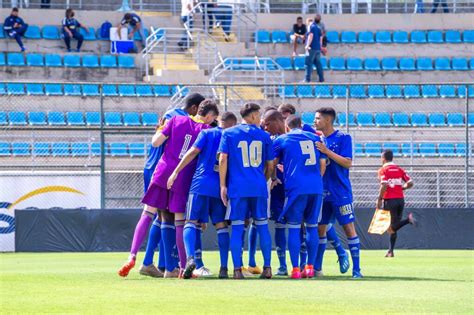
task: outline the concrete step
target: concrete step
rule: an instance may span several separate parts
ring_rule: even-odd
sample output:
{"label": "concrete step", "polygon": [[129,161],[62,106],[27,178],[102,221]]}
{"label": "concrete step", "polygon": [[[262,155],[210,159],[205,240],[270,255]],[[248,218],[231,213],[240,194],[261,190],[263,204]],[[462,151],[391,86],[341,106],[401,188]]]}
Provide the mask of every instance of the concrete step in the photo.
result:
{"label": "concrete step", "polygon": [[173,69],[165,69],[153,68],[153,74],[148,77],[143,77],[143,81],[148,82],[163,84],[198,84],[207,83],[209,80],[205,74],[205,70],[201,70],[197,67],[192,69],[184,67],[182,68],[177,67]]}
{"label": "concrete step", "polygon": [[[261,101],[266,99],[266,98],[262,91],[262,87],[242,86],[244,87],[237,86],[233,87],[227,89],[227,99],[231,101],[240,100],[259,100]],[[220,99],[224,99],[225,93],[225,89],[222,87],[216,87],[216,92]]]}

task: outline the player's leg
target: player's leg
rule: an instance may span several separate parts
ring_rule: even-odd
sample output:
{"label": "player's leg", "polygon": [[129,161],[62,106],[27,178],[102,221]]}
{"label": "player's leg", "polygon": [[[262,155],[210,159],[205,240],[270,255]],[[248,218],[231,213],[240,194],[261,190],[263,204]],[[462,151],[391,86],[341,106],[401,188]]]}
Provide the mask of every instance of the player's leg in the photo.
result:
{"label": "player's leg", "polygon": [[162,272],[164,273],[165,269],[165,265],[164,250],[164,243],[160,235],[160,241],[158,246],[159,246],[158,264],[158,269]]}
{"label": "player's leg", "polygon": [[320,195],[313,194],[311,195],[306,195],[306,199],[304,211],[304,220],[306,223],[306,232],[307,236],[306,241],[308,248],[308,262],[305,268],[305,274],[307,278],[311,278],[315,276],[314,267],[315,263],[319,245],[319,239],[318,222],[320,221],[322,202],[323,197]]}
{"label": "player's leg", "polygon": [[249,225],[248,230],[248,264],[248,268],[251,273],[254,273],[256,269],[259,269],[256,263],[255,254],[256,256],[257,241],[258,231],[257,233],[257,228],[254,221]]}
{"label": "player's leg", "polygon": [[185,214],[186,206],[188,198],[188,192],[184,193],[170,190],[169,193],[169,209],[171,213],[174,213],[174,221],[176,230],[176,246],[179,258],[179,265],[182,272],[183,272],[186,265],[186,252],[184,244],[183,233],[185,221]]}
{"label": "player's leg", "polygon": [[327,231],[327,227],[333,217],[334,209],[332,202],[325,201],[323,204],[321,214],[321,219],[318,226],[318,234],[319,238],[318,243],[318,247],[314,267],[315,271],[315,275],[319,277],[323,275],[322,270],[324,254],[326,249],[327,239],[326,235]]}
{"label": "player's leg", "polygon": [[340,271],[342,274],[346,273],[350,267],[350,263],[348,257],[348,255],[343,247],[337,234],[335,226],[334,227],[335,220],[331,220],[327,227],[326,237],[336,251],[336,252],[338,256],[338,264],[339,262]]}
{"label": "player's leg", "polygon": [[174,222],[174,214],[166,210],[162,210],[161,213],[162,218],[161,231],[162,235],[163,249],[165,265],[165,269],[164,278],[175,278],[179,276],[179,269],[176,269],[176,265],[175,260],[172,254],[174,245],[176,244],[176,230]]}
{"label": "player's leg", "polygon": [[355,219],[354,209],[352,204],[345,204],[347,205],[338,206],[337,208],[336,217],[340,225],[342,225],[348,240],[348,244],[352,260],[353,268],[353,278],[361,278],[363,277],[360,271],[360,241],[356,232],[354,223]]}
{"label": "player's leg", "polygon": [[196,226],[196,234],[195,253],[196,269],[199,269],[205,266],[204,265],[202,258],[202,226],[199,222]]}
{"label": "player's leg", "polygon": [[226,208],[222,202],[220,198],[210,198],[210,213],[211,221],[214,225],[216,229],[217,233],[218,246],[219,250],[220,258],[220,266],[218,278],[221,279],[228,279],[228,259],[230,243],[230,239],[229,232],[227,224],[225,220]]}
{"label": "player's leg", "polygon": [[268,207],[269,207],[268,201],[266,197],[252,197],[251,200],[250,209],[254,220],[257,227],[260,243],[260,247],[264,260],[262,273],[260,278],[265,279],[269,279],[272,277],[271,262],[272,241],[268,226],[269,211]]}
{"label": "player's leg", "polygon": [[159,213],[155,218],[151,227],[149,233],[145,256],[141,267],[139,271],[142,275],[154,277],[163,277],[163,272],[156,268],[156,267],[153,263],[153,257],[156,250],[161,239],[161,221]]}
{"label": "player's leg", "polygon": [[300,234],[303,217],[303,213],[306,201],[305,195],[295,196],[290,196],[286,199],[285,206],[283,212],[287,222],[288,230],[288,248],[291,262],[292,266],[291,279],[301,279],[302,276],[299,259],[301,244]]}
{"label": "player's leg", "polygon": [[[283,220],[275,221],[275,241],[277,256],[279,260],[279,265],[278,271],[275,275],[283,276],[287,276],[288,274],[286,260],[286,247],[287,243],[286,232],[286,224]],[[298,232],[299,235],[299,229]]]}
{"label": "player's leg", "polygon": [[246,214],[248,210],[248,198],[231,198],[229,201],[229,206],[226,213],[226,219],[231,221],[232,228],[232,232],[230,240],[230,249],[234,268],[233,279],[243,279],[244,277],[242,273],[242,254],[243,240],[244,226],[246,218]]}
{"label": "player's leg", "polygon": [[[303,270],[306,265],[307,261],[307,254],[306,233],[306,229],[304,224],[302,224],[300,230],[300,244],[301,242],[300,249],[300,269]],[[305,275],[303,274],[302,276],[304,277]]]}

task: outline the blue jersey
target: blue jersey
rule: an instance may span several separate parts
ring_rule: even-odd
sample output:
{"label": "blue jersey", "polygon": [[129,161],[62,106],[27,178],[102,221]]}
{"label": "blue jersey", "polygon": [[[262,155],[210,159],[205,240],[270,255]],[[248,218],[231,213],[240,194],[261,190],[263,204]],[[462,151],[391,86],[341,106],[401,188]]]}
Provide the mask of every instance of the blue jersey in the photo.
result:
{"label": "blue jersey", "polygon": [[223,132],[218,152],[228,154],[228,197],[233,198],[256,197],[268,197],[267,185],[264,170],[266,162],[274,159],[272,147],[272,142],[269,135],[258,126],[245,124],[241,124],[228,129]]}
{"label": "blue jersey", "polygon": [[217,153],[219,146],[223,129],[219,127],[202,130],[199,134],[196,141],[193,146],[200,150],[196,170],[194,174],[190,190],[190,193],[218,198],[220,198],[219,172],[218,165]]}
{"label": "blue jersey", "polygon": [[318,135],[298,129],[294,129],[288,133],[277,138],[274,144],[275,157],[279,158],[284,167],[285,187],[286,195],[291,194],[301,195],[304,194],[323,194],[323,183],[320,171],[320,159],[326,159],[325,155],[321,154],[319,150],[316,149],[315,142],[321,141]]}
{"label": "blue jersey", "polygon": [[[272,211],[279,210],[283,209],[285,197],[284,179],[284,175],[282,171],[280,171],[277,165],[276,172],[276,177],[280,180],[282,184],[279,184],[274,187],[270,192],[270,208]],[[274,143],[277,138],[273,138]]]}
{"label": "blue jersey", "polygon": [[12,14],[5,19],[3,26],[3,28],[7,33],[10,31],[15,29],[13,27],[15,24],[16,23],[22,26],[25,24],[22,18],[13,16]]}
{"label": "blue jersey", "polygon": [[[336,206],[349,204],[353,202],[352,190],[349,175],[349,170],[341,166],[335,162],[328,159],[328,162],[325,174],[323,179],[325,192],[325,201],[332,201]],[[328,149],[341,156],[347,158],[352,159],[352,143],[351,136],[340,131],[337,130],[327,137],[323,137],[323,142],[324,140]]]}
{"label": "blue jersey", "polygon": [[303,124],[302,126],[302,130],[308,132],[313,133],[315,134],[316,132],[311,126],[307,124]]}
{"label": "blue jersey", "polygon": [[322,34],[321,30],[318,26],[318,25],[313,23],[310,27],[309,33],[311,33],[313,34],[313,38],[311,44],[310,43],[311,50],[316,51],[321,51],[320,41],[321,39]]}
{"label": "blue jersey", "polygon": [[67,28],[71,31],[76,31],[77,27],[78,28],[83,26],[74,18],[64,18],[62,22],[63,28]]}
{"label": "blue jersey", "polygon": [[[147,169],[155,169],[157,164],[163,153],[163,151],[165,146],[164,144],[159,147],[155,147],[151,146],[147,161],[144,168]],[[173,117],[178,116],[188,116],[187,112],[181,108],[176,108],[166,112],[163,116],[165,120],[169,120]]]}

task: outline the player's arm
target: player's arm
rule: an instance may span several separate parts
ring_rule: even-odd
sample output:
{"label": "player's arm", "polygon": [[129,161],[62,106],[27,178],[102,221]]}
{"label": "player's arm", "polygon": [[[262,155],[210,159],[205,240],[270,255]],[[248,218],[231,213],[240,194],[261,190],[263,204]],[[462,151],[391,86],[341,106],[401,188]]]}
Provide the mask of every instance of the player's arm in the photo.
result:
{"label": "player's arm", "polygon": [[158,147],[160,146],[167,140],[173,129],[174,122],[174,118],[169,120],[163,119],[164,120],[160,120],[160,122],[158,126],[157,127],[156,132],[152,139],[152,146],[154,147]]}
{"label": "player's arm", "polygon": [[326,165],[327,161],[326,158],[321,158],[320,161],[320,172],[321,176],[324,176],[326,169]]}
{"label": "player's arm", "polygon": [[167,189],[169,190],[173,186],[174,182],[181,171],[192,161],[198,156],[201,151],[199,148],[193,146],[192,148],[188,150],[179,163],[173,172],[168,179],[167,184]]}
{"label": "player's arm", "polygon": [[352,159],[339,155],[333,151],[329,150],[323,142],[316,142],[316,146],[320,152],[326,155],[327,157],[346,169],[350,169],[352,166]]}
{"label": "player's arm", "polygon": [[409,181],[405,183],[402,187],[403,190],[406,190],[411,188],[415,185],[414,184],[412,180],[409,180]]}
{"label": "player's arm", "polygon": [[279,159],[278,157],[273,160],[273,171],[271,175],[271,188],[269,189],[273,189],[276,186],[282,183],[278,177],[277,176],[277,166],[279,163]]}
{"label": "player's arm", "polygon": [[152,146],[155,147],[159,147],[169,138],[163,134],[162,134],[161,130],[158,130],[155,134],[152,139]]}
{"label": "player's arm", "polygon": [[376,207],[377,209],[381,209],[382,207],[383,197],[387,189],[387,183],[385,182],[381,182],[379,190],[379,193],[378,198],[376,203]]}
{"label": "player's arm", "polygon": [[222,201],[227,208],[228,203],[227,192],[227,183],[226,178],[227,180],[228,164],[228,154],[220,152],[219,157],[219,173],[220,187],[221,197]]}

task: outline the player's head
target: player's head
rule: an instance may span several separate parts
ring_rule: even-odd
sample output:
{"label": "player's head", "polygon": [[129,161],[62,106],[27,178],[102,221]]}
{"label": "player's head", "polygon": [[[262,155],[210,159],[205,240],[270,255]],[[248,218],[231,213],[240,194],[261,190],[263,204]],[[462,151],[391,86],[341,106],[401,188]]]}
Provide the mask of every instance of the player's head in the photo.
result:
{"label": "player's head", "polygon": [[17,17],[19,13],[19,9],[15,7],[13,9],[12,7],[11,15],[15,16],[16,17]]}
{"label": "player's head", "polygon": [[226,129],[235,126],[237,123],[237,117],[231,112],[227,112],[223,113],[220,119],[220,127],[224,129]]}
{"label": "player's head", "polygon": [[293,115],[296,113],[296,108],[291,104],[290,104],[286,103],[288,104],[283,104],[279,106],[278,110],[283,116],[286,119],[288,116]]}
{"label": "player's head", "polygon": [[336,117],[336,113],[334,109],[330,107],[322,107],[316,111],[315,119],[314,122],[317,130],[324,130],[332,126]]}
{"label": "player's head", "polygon": [[67,18],[71,18],[74,17],[74,12],[72,8],[67,8],[69,9],[66,9],[65,13],[65,17]]}
{"label": "player's head", "polygon": [[385,149],[387,150],[384,150],[381,156],[381,158],[382,164],[383,164],[394,161],[393,160],[393,151],[389,149]]}
{"label": "player's head", "polygon": [[216,102],[212,100],[208,99],[203,101],[199,104],[197,115],[198,114],[200,116],[205,124],[210,124],[216,119],[219,114],[219,111]]}
{"label": "player's head", "polygon": [[247,124],[251,124],[258,125],[260,124],[260,107],[258,104],[252,103],[247,103],[241,108],[240,112],[241,116]]}
{"label": "player's head", "polygon": [[269,105],[271,106],[266,106],[263,110],[264,114],[269,111],[274,110],[278,110],[278,107],[277,107],[273,105]]}
{"label": "player's head", "polygon": [[298,25],[302,25],[303,23],[303,18],[300,16],[298,16],[296,20],[296,22]]}
{"label": "player's head", "polygon": [[300,117],[296,115],[291,115],[287,117],[285,121],[285,124],[287,131],[300,128],[302,127],[302,121]]}
{"label": "player's head", "polygon": [[320,14],[316,14],[314,18],[314,22],[317,24],[320,23],[321,19],[321,15]]}
{"label": "player's head", "polygon": [[189,115],[193,116],[197,114],[199,105],[206,99],[200,94],[198,93],[193,93],[188,95],[185,99],[184,104],[184,109]]}
{"label": "player's head", "polygon": [[124,20],[128,22],[130,22],[132,18],[131,14],[130,13],[126,13],[124,16]]}
{"label": "player's head", "polygon": [[285,132],[285,128],[284,117],[279,111],[273,110],[265,113],[264,112],[263,119],[263,125],[264,129],[272,135],[276,135],[281,134]]}

